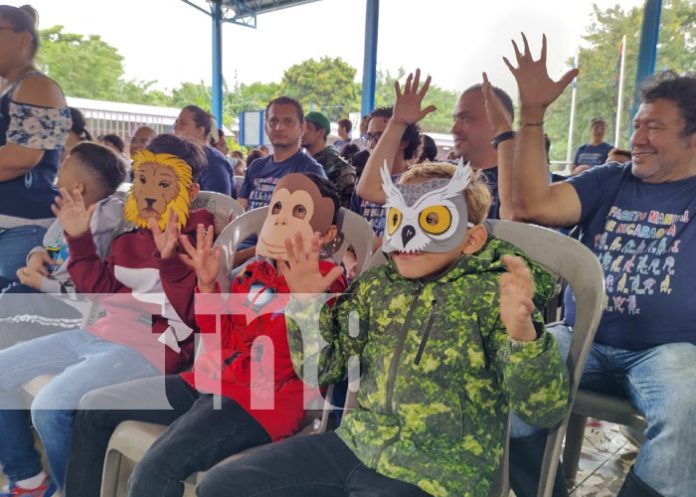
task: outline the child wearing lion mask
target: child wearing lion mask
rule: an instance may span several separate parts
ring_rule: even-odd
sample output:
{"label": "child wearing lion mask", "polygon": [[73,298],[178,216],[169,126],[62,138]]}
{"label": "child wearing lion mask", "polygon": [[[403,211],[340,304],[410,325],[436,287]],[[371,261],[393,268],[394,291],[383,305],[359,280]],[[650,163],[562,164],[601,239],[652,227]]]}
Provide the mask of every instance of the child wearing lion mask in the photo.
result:
{"label": "child wearing lion mask", "polygon": [[[89,224],[96,204],[87,207],[79,188],[69,192],[63,188],[52,209],[62,224],[70,255],[68,270],[78,291],[84,294],[97,294],[105,315],[86,328],[67,331],[25,342],[0,351],[3,366],[0,393],[0,436],[9,441],[0,447],[2,467],[10,477],[10,486],[30,490],[33,495],[53,495],[56,489],[62,490],[75,409],[84,394],[94,389],[134,379],[175,372],[188,363],[192,356],[195,322],[192,302],[196,279],[195,272],[178,258],[180,233],[186,237],[212,224],[213,216],[205,211],[189,211],[189,204],[198,192],[197,178],[202,162],[202,153],[198,147],[169,134],[154,139],[145,151],[135,157],[135,182],[127,198],[124,215],[137,227],[113,239],[111,254],[102,260],[98,255]],[[52,476],[41,471],[41,459],[34,446],[22,385],[34,377],[46,374],[56,375],[38,394],[31,405],[31,419],[44,445]]]}

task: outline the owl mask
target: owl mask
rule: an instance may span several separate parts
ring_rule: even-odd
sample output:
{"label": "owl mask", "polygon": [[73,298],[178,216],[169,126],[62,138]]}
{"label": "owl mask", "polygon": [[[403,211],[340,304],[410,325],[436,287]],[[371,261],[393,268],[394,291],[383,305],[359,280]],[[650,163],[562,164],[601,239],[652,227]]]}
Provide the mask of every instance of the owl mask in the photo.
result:
{"label": "owl mask", "polygon": [[189,213],[190,202],[189,189],[192,183],[192,171],[190,166],[182,159],[172,154],[162,153],[155,154],[145,149],[137,153],[134,157],[133,165],[134,179],[124,206],[124,218],[129,222],[141,228],[149,228],[148,219],[152,218],[156,219],[160,230],[164,230],[169,219],[170,210],[177,214],[180,229],[186,224]]}
{"label": "owl mask", "polygon": [[468,210],[463,192],[471,180],[472,175],[471,170],[460,164],[451,179],[439,178],[411,185],[393,183],[386,164],[381,171],[383,187],[387,200],[385,205],[386,221],[383,252],[448,252],[457,248],[465,240],[468,224]]}

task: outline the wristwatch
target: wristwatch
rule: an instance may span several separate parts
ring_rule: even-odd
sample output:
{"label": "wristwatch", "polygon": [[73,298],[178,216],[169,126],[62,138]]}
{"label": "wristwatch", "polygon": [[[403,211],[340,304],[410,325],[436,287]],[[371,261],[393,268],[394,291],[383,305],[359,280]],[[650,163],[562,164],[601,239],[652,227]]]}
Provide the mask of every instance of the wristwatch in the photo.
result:
{"label": "wristwatch", "polygon": [[499,134],[494,137],[490,142],[492,146],[496,149],[500,143],[506,140],[513,139],[515,136],[515,132],[511,130]]}

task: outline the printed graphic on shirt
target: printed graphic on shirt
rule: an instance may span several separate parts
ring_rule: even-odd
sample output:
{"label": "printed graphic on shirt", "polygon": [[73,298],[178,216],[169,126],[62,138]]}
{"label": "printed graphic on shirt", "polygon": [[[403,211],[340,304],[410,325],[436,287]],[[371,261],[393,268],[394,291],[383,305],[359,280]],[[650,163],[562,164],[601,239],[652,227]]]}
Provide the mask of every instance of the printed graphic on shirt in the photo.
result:
{"label": "printed graphic on shirt", "polygon": [[605,274],[606,291],[609,298],[606,311],[631,315],[640,314],[642,300],[654,295],[670,295],[672,291],[672,282],[676,269],[677,255],[681,250],[679,235],[689,221],[690,214],[688,209],[681,213],[668,213],[655,210],[644,211],[638,210],[624,210],[612,205],[607,218],[604,233],[595,236],[594,246]]}
{"label": "printed graphic on shirt", "polygon": [[61,232],[55,239],[46,244],[45,248],[48,254],[53,260],[54,267],[59,267],[69,258],[68,246]]}
{"label": "printed graphic on shirt", "polygon": [[249,210],[269,205],[274,189],[277,183],[281,178],[275,177],[263,177],[253,179],[253,186],[249,195],[248,201],[249,205]]}

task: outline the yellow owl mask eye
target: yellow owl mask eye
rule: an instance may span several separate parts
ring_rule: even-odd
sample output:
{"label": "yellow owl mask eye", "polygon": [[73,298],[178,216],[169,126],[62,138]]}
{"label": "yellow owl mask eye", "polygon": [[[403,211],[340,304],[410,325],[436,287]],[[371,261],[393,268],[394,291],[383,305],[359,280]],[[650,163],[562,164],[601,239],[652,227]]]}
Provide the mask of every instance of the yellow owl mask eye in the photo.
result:
{"label": "yellow owl mask eye", "polygon": [[422,210],[419,215],[419,224],[421,229],[432,235],[440,235],[446,232],[450,228],[452,221],[452,216],[450,210],[444,206],[432,206]]}
{"label": "yellow owl mask eye", "polygon": [[394,235],[394,234],[401,224],[403,217],[403,215],[400,210],[394,207],[390,207],[387,216],[387,232],[390,236]]}

